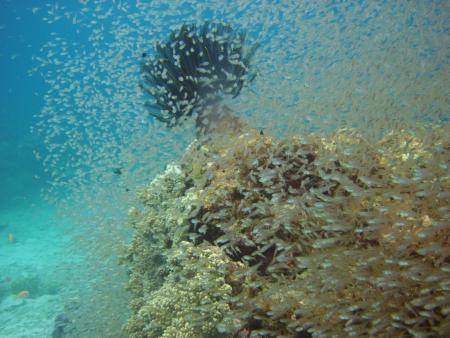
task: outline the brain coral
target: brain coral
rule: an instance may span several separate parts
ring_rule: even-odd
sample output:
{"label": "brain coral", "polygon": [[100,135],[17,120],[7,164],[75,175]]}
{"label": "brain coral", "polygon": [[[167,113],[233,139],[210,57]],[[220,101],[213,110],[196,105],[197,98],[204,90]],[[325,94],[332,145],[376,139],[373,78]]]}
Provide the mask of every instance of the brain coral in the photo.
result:
{"label": "brain coral", "polygon": [[[131,273],[130,285],[134,295],[133,306],[134,313],[127,330],[134,337],[173,335],[184,330],[194,337],[211,337],[218,333],[231,337],[286,337],[399,336],[434,337],[450,335],[450,296],[449,240],[448,205],[450,186],[448,171],[450,143],[448,127],[424,125],[388,134],[378,142],[368,142],[354,130],[340,130],[328,137],[317,135],[278,140],[251,129],[245,129],[233,136],[223,134],[192,144],[178,167],[175,180],[184,188],[172,190],[157,185],[167,182],[157,178],[147,191],[149,195],[174,191],[158,197],[159,204],[149,207],[149,199],[143,199],[145,209],[133,211],[132,222],[136,230],[128,255]],[[169,312],[178,313],[177,320],[167,318]],[[207,297],[204,305],[198,297]]]}

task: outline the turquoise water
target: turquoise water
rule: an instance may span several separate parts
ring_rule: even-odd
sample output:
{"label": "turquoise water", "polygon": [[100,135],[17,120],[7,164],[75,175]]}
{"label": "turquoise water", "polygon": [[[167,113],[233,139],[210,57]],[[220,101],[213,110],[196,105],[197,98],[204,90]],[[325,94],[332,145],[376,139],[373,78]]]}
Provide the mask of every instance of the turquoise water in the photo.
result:
{"label": "turquoise water", "polygon": [[374,140],[388,128],[397,129],[422,121],[448,124],[449,4],[445,1],[186,1],[42,1],[36,4],[2,0],[0,7],[0,184],[0,337],[125,337],[120,328],[129,316],[126,268],[116,263],[132,234],[127,223],[127,210],[136,203],[135,192],[148,183],[172,161],[177,160],[196,136],[192,125],[169,130],[150,117],[144,107],[146,98],[138,88],[141,53],[153,54],[153,42],[166,38],[174,28],[184,23],[200,23],[206,20],[224,21],[247,32],[247,42],[261,44],[253,60],[256,78],[235,100],[226,99],[230,107],[251,126],[278,137],[286,137],[312,131],[326,133],[342,127],[355,127]]}

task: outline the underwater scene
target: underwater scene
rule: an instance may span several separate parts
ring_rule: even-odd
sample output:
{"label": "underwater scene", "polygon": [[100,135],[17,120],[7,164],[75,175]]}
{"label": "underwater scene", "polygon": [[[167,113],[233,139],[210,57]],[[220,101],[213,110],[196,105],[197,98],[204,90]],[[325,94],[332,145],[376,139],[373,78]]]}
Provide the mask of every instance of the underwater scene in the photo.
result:
{"label": "underwater scene", "polygon": [[0,13],[0,338],[177,338],[450,337],[450,68],[450,2],[438,0],[59,0],[23,1],[1,0]]}

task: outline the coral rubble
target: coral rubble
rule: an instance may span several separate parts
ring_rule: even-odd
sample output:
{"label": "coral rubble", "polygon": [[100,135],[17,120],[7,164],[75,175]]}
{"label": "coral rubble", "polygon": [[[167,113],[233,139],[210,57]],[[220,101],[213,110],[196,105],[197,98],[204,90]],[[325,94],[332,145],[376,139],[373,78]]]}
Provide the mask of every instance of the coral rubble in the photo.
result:
{"label": "coral rubble", "polygon": [[134,313],[126,328],[131,337],[211,337],[218,336],[241,337],[280,337],[405,336],[436,337],[450,335],[450,288],[449,249],[450,229],[448,221],[450,140],[448,126],[427,125],[387,134],[378,142],[368,142],[354,130],[340,130],[328,137],[316,135],[280,140],[248,128],[231,137],[225,134],[216,135],[205,142],[194,142],[178,165],[172,165],[139,194],[143,207],[130,210],[130,216],[135,232],[125,260],[130,266],[130,288],[133,294],[132,308]]}

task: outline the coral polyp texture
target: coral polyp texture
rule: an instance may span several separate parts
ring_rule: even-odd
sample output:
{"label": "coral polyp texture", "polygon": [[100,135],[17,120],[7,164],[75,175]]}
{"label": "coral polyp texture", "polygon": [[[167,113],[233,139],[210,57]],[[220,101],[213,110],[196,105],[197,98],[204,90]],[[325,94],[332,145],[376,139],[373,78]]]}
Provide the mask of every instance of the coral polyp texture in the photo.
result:
{"label": "coral polyp texture", "polygon": [[155,47],[155,54],[150,58],[144,57],[141,67],[142,79],[141,87],[152,99],[146,104],[150,114],[167,125],[172,126],[179,124],[187,117],[195,113],[201,114],[205,108],[218,103],[224,95],[236,97],[240,92],[245,82],[251,82],[256,75],[249,73],[250,61],[258,45],[245,49],[245,32],[235,30],[228,24],[207,22],[202,25],[184,25],[180,28],[172,32],[168,40],[157,43]]}
{"label": "coral polyp texture", "polygon": [[450,273],[449,180],[450,142],[448,126],[419,125],[413,130],[404,130],[388,133],[377,142],[369,142],[353,129],[342,129],[329,136],[311,134],[281,141],[248,128],[234,135],[216,134],[206,142],[196,141],[189,147],[180,163],[171,166],[139,194],[142,205],[131,210],[130,217],[135,233],[126,258],[130,268],[130,286],[133,296],[132,307],[134,314],[128,323],[127,330],[131,337],[368,337],[441,337],[450,335]]}

